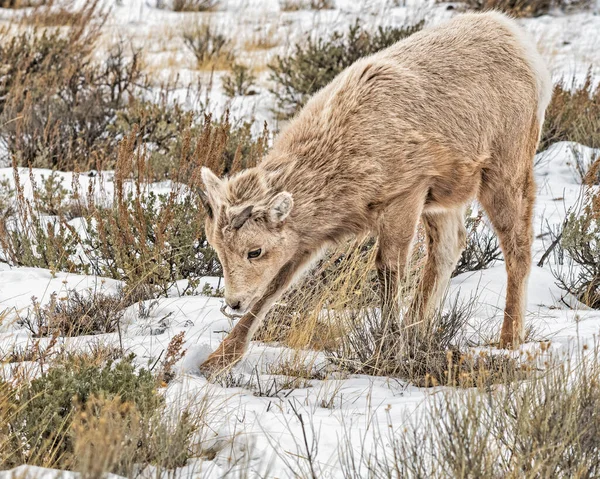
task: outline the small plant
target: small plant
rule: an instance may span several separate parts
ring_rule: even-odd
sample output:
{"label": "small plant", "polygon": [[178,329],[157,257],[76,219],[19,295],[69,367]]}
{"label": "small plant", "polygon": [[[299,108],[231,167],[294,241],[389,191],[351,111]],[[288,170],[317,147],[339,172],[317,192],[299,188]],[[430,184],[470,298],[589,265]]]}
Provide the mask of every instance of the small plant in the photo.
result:
{"label": "small plant", "polygon": [[155,7],[161,9],[166,9],[178,12],[194,12],[213,11],[218,5],[220,0],[155,0]]}
{"label": "small plant", "polygon": [[205,283],[202,288],[201,294],[205,296],[215,297],[220,298],[224,297],[224,288],[218,288],[220,287],[213,288],[209,283]]}
{"label": "small plant", "polygon": [[561,141],[571,141],[579,143],[595,148],[600,148],[600,85],[595,86],[590,71],[583,84],[577,88],[574,83],[569,89],[564,83],[556,84],[553,91],[552,99],[546,111],[545,120],[539,150],[543,151],[553,143]]}
{"label": "small plant", "polygon": [[65,297],[58,298],[57,293],[52,294],[49,303],[42,307],[36,298],[32,298],[32,307],[28,309],[27,316],[20,321],[31,333],[33,337],[51,336],[56,335],[65,337],[74,336],[103,334],[115,332],[118,328],[123,315],[123,310],[127,305],[123,296],[111,295],[100,292],[92,291],[83,294],[73,290],[68,290]]}
{"label": "small plant", "polygon": [[[479,11],[498,10],[509,14],[515,17],[535,17],[547,14],[553,9],[573,10],[579,8],[588,8],[591,2],[588,0],[495,0],[464,0],[461,2],[468,9]],[[448,0],[440,0],[443,2]]]}
{"label": "small plant", "polygon": [[175,374],[173,370],[174,365],[184,356],[185,352],[183,349],[185,332],[180,332],[171,339],[167,348],[165,358],[162,363],[158,377],[161,383],[167,384],[169,382],[174,378]]}
{"label": "small plant", "polygon": [[467,232],[467,244],[461,255],[453,273],[453,276],[467,272],[480,270],[488,268],[491,264],[500,259],[502,255],[497,238],[492,230],[484,223],[482,214],[481,213],[476,216],[468,215],[466,220]]}
{"label": "small plant", "polygon": [[187,29],[183,33],[183,39],[186,46],[195,56],[199,68],[219,68],[228,67],[234,58],[230,45],[230,40],[224,35],[220,33],[216,33],[209,23],[204,23]]}
{"label": "small plant", "polygon": [[232,67],[231,73],[223,78],[223,87],[225,92],[228,97],[232,98],[236,96],[243,96],[256,94],[256,92],[253,88],[255,84],[256,77],[252,73],[249,67],[236,63]]}
{"label": "small plant", "polygon": [[280,0],[280,10],[283,11],[315,10],[333,9],[335,8],[335,4],[333,0]]}
{"label": "small plant", "polygon": [[423,21],[413,26],[380,28],[373,33],[367,31],[357,22],[345,33],[334,32],[329,38],[320,38],[316,40],[308,39],[305,45],[297,44],[293,53],[287,57],[277,57],[269,67],[271,71],[271,80],[275,83],[275,87],[270,91],[275,95],[280,113],[286,116],[291,116],[303,106],[309,98],[335,78],[340,72],[360,58],[369,55],[385,48],[400,40],[422,29]]}
{"label": "small plant", "polygon": [[[561,271],[554,271],[560,287],[591,308],[600,309],[600,195],[596,190],[589,188],[586,193],[582,210],[579,214],[571,213],[568,217],[563,229],[561,243],[562,249],[575,264],[566,274]],[[600,167],[600,157],[590,171],[597,172]],[[596,174],[590,174],[590,178],[596,178]]]}

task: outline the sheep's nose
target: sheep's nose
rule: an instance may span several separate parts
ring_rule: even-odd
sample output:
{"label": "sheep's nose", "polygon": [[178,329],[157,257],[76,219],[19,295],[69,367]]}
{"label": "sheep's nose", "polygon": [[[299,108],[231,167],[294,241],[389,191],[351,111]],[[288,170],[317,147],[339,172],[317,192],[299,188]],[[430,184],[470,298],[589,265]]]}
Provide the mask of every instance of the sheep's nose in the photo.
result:
{"label": "sheep's nose", "polygon": [[240,306],[240,301],[238,300],[226,300],[227,305],[234,311],[239,310]]}

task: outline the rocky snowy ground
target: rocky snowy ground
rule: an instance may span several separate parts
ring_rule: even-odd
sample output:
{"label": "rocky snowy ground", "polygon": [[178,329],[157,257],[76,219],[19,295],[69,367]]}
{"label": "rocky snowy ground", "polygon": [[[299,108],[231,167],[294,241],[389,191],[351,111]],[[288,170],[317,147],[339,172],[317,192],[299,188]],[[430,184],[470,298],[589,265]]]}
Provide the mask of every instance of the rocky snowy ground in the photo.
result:
{"label": "rocky snowy ground", "polygon": [[[420,389],[391,378],[332,373],[324,380],[310,380],[295,389],[286,389],[269,396],[256,396],[256,373],[264,388],[278,379],[269,373],[270,366],[294,354],[286,348],[254,342],[244,360],[233,369],[235,387],[208,383],[195,368],[218,345],[231,322],[220,313],[221,299],[199,295],[179,297],[174,289],[172,296],[128,307],[121,338],[116,334],[59,339],[70,349],[84,349],[97,342],[118,345],[135,354],[137,363],[146,366],[156,361],[176,334],[184,331],[186,355],[177,366],[177,377],[163,390],[170,406],[209,405],[210,428],[205,437],[206,447],[215,453],[208,459],[197,459],[176,472],[179,477],[222,477],[227,474],[252,477],[285,477],[295,470],[298,477],[309,476],[300,414],[304,420],[306,434],[319,445],[314,451],[318,477],[342,477],[340,443],[350,444],[356,455],[374,448],[376,436],[391,428],[399,435],[437,389]],[[408,19],[424,18],[433,24],[455,12],[428,2],[407,1],[405,6],[395,7],[392,2],[337,0],[337,9],[318,12],[280,12],[277,0],[224,1],[218,11],[207,14],[243,42],[244,37],[263,30],[279,39],[278,45],[247,60],[263,63],[307,34],[319,34],[349,24],[357,15],[367,24],[402,24]],[[534,327],[533,341],[523,345],[522,350],[537,350],[541,340],[550,341],[553,353],[568,354],[585,343],[594,343],[600,330],[600,311],[589,310],[559,289],[553,272],[560,268],[551,256],[543,267],[533,267],[529,283],[526,326]],[[197,14],[179,14],[151,8],[145,0],[124,0],[113,9],[106,27],[107,37],[125,35],[146,51],[146,60],[163,76],[178,74],[191,80],[201,74],[193,69],[193,62],[173,33],[184,21],[193,21]],[[27,313],[33,295],[44,305],[53,293],[63,294],[69,289],[115,291],[119,282],[104,278],[52,272],[34,268],[12,268],[0,262],[0,310],[7,313],[0,327],[0,350],[31,345],[30,333],[17,322]],[[590,67],[598,79],[600,64],[600,16],[589,12],[570,15],[556,14],[521,21],[535,37],[556,78],[583,78]],[[583,190],[574,168],[575,156],[600,154],[580,145],[560,142],[536,157],[537,202],[535,213],[535,264],[549,245],[548,231],[561,225],[568,209],[577,207]],[[506,279],[502,261],[487,270],[463,274],[452,280],[448,302],[458,295],[477,298],[471,326],[474,331],[497,331],[501,323]],[[257,96],[236,98],[229,105],[217,81],[211,96],[215,109],[231,108],[235,115],[271,119],[267,74],[261,74]],[[71,477],[55,471],[21,467],[17,471],[0,473],[0,477]],[[315,368],[329,368],[323,354],[307,352],[302,359]],[[0,169],[0,176],[12,181],[13,169]],[[64,186],[71,185],[71,174],[64,173]],[[216,286],[218,278],[206,278],[201,281]],[[36,180],[50,172],[34,170]],[[22,171],[22,182],[29,182],[29,171]],[[155,188],[165,191],[170,185],[162,183]]]}

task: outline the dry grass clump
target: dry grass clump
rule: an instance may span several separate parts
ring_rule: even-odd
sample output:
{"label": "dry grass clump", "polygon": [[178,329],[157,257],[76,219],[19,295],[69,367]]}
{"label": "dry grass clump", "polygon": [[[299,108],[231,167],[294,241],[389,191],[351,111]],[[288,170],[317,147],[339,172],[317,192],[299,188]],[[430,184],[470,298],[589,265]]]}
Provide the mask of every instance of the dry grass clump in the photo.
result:
{"label": "dry grass clump", "polygon": [[543,151],[553,143],[560,141],[571,141],[579,143],[595,148],[600,148],[600,84],[594,88],[591,72],[589,72],[583,84],[575,87],[574,80],[570,88],[563,82],[555,85],[551,101],[547,109],[539,150]]}
{"label": "dry grass clump", "polygon": [[154,0],[155,8],[171,10],[177,12],[204,12],[213,10],[219,5],[219,0]]}
{"label": "dry grass clump", "polygon": [[[482,11],[491,10],[498,10],[509,14],[515,17],[535,17],[547,14],[555,9],[559,9],[569,11],[584,8],[588,8],[591,4],[590,0],[461,0],[461,5],[470,10]],[[449,0],[439,0],[443,3]]]}
{"label": "dry grass clump", "polygon": [[86,293],[80,293],[74,290],[68,290],[65,296],[59,298],[57,294],[53,293],[48,304],[41,306],[36,298],[32,298],[32,307],[28,309],[27,315],[19,321],[24,326],[30,331],[33,337],[52,336],[56,335],[66,337],[71,336],[94,335],[116,332],[120,325],[124,310],[127,305],[124,295],[113,295],[91,290]]}
{"label": "dry grass clump", "polygon": [[374,447],[357,453],[357,445],[348,440],[342,462],[345,477],[490,478],[524,478],[528,479],[573,478],[591,478],[600,475],[600,414],[600,367],[597,350],[577,360],[573,359],[546,364],[545,370],[529,376],[525,381],[508,382],[500,387],[478,388],[460,392],[447,390],[433,396],[418,420],[396,426],[390,419],[387,431],[373,430]]}
{"label": "dry grass clump", "polygon": [[[437,312],[433,317],[414,324],[402,319],[402,314],[393,321],[382,319],[379,309],[371,308],[340,312],[332,319],[342,324],[344,331],[336,348],[329,351],[331,359],[334,363],[354,373],[398,377],[418,386],[429,387],[440,385],[466,387],[509,381],[522,377],[527,373],[529,366],[506,356],[472,351],[464,334],[476,298],[461,303],[457,297],[447,310]],[[406,302],[413,294],[404,297]]]}
{"label": "dry grass clump", "polygon": [[463,302],[457,300],[428,320],[413,324],[403,319],[410,309],[416,290],[416,283],[420,276],[421,248],[415,248],[415,258],[401,295],[402,311],[396,311],[395,321],[381,319],[379,285],[375,269],[376,247],[371,239],[358,244],[350,244],[334,252],[325,260],[302,282],[295,287],[271,310],[255,337],[263,342],[277,341],[297,350],[309,349],[324,350],[332,363],[344,370],[356,373],[399,377],[421,386],[447,385],[470,386],[481,383],[501,382],[510,378],[520,377],[527,372],[527,366],[506,357],[472,352],[465,331],[476,297]]}
{"label": "dry grass clump", "polygon": [[359,308],[367,304],[372,306],[378,304],[378,285],[374,268],[375,249],[373,240],[348,243],[333,251],[310,272],[303,281],[298,283],[271,309],[256,335],[256,339],[267,342],[281,342],[294,349],[311,349],[320,350],[333,348],[342,333],[337,323],[328,317],[328,311],[341,311],[347,308]]}
{"label": "dry grass clump", "polygon": [[230,39],[223,34],[216,32],[214,27],[209,23],[204,22],[187,28],[182,33],[184,44],[194,55],[199,69],[205,69],[226,70],[230,68],[235,58],[232,48],[232,43]]}
{"label": "dry grass clump", "polygon": [[316,10],[335,9],[335,2],[332,0],[280,0],[279,3],[281,11],[289,11],[312,10]]}

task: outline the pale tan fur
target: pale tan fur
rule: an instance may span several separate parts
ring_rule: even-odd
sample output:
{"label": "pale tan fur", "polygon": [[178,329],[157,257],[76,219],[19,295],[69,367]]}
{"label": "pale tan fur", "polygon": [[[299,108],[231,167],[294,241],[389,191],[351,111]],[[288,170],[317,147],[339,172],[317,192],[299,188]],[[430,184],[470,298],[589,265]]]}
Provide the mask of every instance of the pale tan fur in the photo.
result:
{"label": "pale tan fur", "polygon": [[[404,271],[419,219],[423,219],[427,235],[428,258],[418,296],[422,312],[436,308],[465,242],[464,209],[475,197],[482,203],[499,237],[505,258],[508,280],[505,315],[500,344],[516,346],[522,341],[526,283],[531,264],[532,216],[535,189],[532,166],[551,86],[548,74],[534,47],[513,21],[497,12],[461,15],[440,26],[426,29],[374,55],[357,61],[314,97],[280,134],[263,163],[231,178],[220,179],[204,168],[203,177],[213,218],[206,219],[207,236],[224,265],[227,303],[246,313],[202,367],[206,372],[229,366],[241,357],[254,331],[272,304],[327,246],[354,235],[374,234],[379,237],[378,266],[384,287],[383,301],[396,300],[396,279]],[[261,257],[248,260],[248,252],[261,248]]]}

